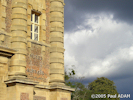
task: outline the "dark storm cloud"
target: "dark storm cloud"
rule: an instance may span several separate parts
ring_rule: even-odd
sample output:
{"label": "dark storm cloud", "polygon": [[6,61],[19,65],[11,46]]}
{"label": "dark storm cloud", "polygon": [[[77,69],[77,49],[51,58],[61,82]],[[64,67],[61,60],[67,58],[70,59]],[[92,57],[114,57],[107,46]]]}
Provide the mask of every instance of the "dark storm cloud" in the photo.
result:
{"label": "dark storm cloud", "polygon": [[112,18],[118,22],[120,21],[121,22],[125,22],[129,24],[133,24],[133,10],[132,12],[133,6],[133,0],[65,0],[65,5],[66,3],[65,8],[65,31],[74,31],[74,29],[77,29],[76,25],[80,25],[84,23],[86,18],[86,14],[90,14],[88,15],[95,14],[104,13],[108,15],[109,13],[110,15],[110,13],[114,15],[114,18]]}
{"label": "dark storm cloud", "polygon": [[[133,82],[133,73],[132,75],[133,69],[132,67],[133,63],[133,10],[132,12],[133,6],[133,0],[65,0],[65,32],[68,34],[65,34],[65,48],[67,52],[66,53],[67,62],[66,62],[68,65],[73,64],[77,66],[76,69],[78,74],[77,75],[81,77],[81,76],[85,76],[85,79],[82,80],[82,82],[87,85],[89,83],[93,81],[98,77],[105,77],[111,80],[113,80],[116,86],[119,93],[128,94],[128,93],[132,94],[130,99],[132,100],[133,94],[132,86]],[[80,82],[81,80],[75,80]],[[128,100],[126,99],[120,99],[123,100]]]}

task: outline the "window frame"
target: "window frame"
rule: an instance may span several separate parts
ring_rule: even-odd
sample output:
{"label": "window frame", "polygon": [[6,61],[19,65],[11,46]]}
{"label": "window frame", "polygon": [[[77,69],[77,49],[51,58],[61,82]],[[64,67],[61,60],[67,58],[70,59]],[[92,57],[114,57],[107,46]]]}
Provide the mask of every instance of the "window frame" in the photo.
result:
{"label": "window frame", "polygon": [[[40,31],[40,14],[38,14],[34,12],[32,12],[31,15],[31,38],[32,40],[39,41]],[[35,16],[38,16],[38,23],[36,22],[35,21]],[[35,26],[39,27],[38,28],[38,32],[35,32]],[[35,34],[39,35],[38,36],[38,39],[36,40],[35,38]]]}

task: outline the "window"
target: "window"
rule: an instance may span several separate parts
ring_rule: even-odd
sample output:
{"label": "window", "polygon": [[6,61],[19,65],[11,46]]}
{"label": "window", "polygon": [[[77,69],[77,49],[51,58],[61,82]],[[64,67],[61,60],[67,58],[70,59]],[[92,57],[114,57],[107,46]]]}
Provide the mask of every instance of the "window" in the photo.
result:
{"label": "window", "polygon": [[39,28],[40,30],[39,21],[39,15],[38,15],[34,13],[32,13],[31,16],[31,24],[32,22],[31,27],[31,39],[38,41],[39,41]]}

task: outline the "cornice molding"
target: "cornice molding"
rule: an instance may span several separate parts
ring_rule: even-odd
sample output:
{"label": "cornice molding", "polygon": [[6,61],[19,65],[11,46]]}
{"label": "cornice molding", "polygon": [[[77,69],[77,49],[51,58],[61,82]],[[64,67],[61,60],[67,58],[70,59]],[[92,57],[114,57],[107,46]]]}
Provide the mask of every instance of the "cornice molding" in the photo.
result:
{"label": "cornice molding", "polygon": [[9,57],[9,58],[13,56],[16,52],[16,50],[6,47],[2,46],[0,46],[0,56]]}

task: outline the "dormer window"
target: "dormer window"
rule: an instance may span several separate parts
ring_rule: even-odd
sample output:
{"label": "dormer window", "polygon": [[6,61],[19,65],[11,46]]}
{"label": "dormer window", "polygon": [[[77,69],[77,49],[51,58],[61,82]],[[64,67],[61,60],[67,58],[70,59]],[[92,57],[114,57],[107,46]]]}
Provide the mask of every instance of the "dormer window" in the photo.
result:
{"label": "dormer window", "polygon": [[37,41],[39,41],[39,33],[40,27],[39,20],[40,16],[38,14],[34,13],[32,13],[31,16],[31,39]]}

